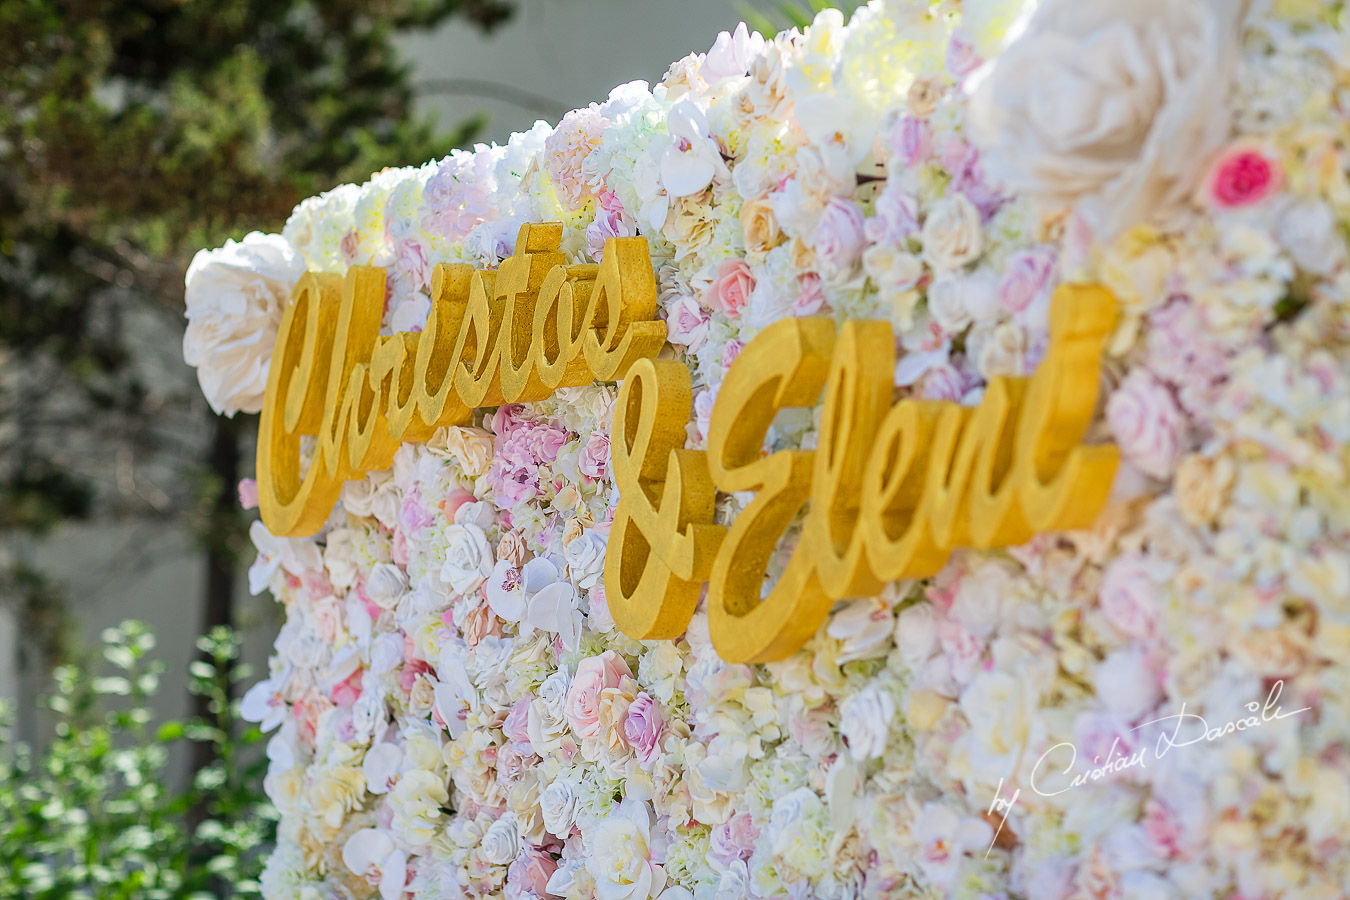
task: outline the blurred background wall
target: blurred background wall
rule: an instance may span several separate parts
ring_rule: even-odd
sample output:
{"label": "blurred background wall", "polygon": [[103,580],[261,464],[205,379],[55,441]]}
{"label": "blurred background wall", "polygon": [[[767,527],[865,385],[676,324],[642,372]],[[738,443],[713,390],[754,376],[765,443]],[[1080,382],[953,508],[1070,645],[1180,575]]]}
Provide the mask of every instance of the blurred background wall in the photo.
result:
{"label": "blurred background wall", "polygon": [[[232,502],[232,485],[183,482],[181,471],[234,441],[240,475],[252,474],[252,424],[242,415],[223,430],[197,394],[194,375],[181,359],[181,269],[169,272],[166,296],[172,298],[177,283],[178,311],[145,311],[134,296],[142,282],[115,275],[107,287],[118,334],[136,355],[131,363],[156,425],[128,446],[121,442],[132,426],[112,415],[97,428],[74,431],[33,416],[39,394],[49,407],[62,408],[61,398],[44,395],[56,381],[49,366],[23,355],[17,320],[0,318],[19,348],[0,346],[0,476],[18,472],[18,452],[33,454],[91,480],[96,500],[89,514],[66,517],[50,528],[2,527],[23,521],[23,495],[9,494],[9,511],[0,510],[0,570],[11,573],[0,585],[0,696],[16,700],[19,737],[39,738],[38,693],[46,688],[46,667],[55,658],[96,644],[102,630],[131,617],[148,622],[156,633],[168,670],[159,701],[162,714],[179,717],[190,710],[182,676],[194,654],[193,642],[211,616],[206,607],[209,532],[185,524],[182,505],[202,505],[200,520],[220,520],[210,496]],[[671,62],[691,52],[707,50],[719,31],[734,28],[745,8],[727,0],[522,0],[511,4],[511,17],[487,33],[468,17],[456,15],[426,33],[399,33],[392,43],[410,68],[414,112],[433,114],[443,134],[481,116],[473,141],[502,141],[541,118],[555,123],[565,110],[604,99],[612,87],[634,79],[657,82]],[[253,553],[239,544],[235,521],[232,602],[228,615],[245,636],[245,660],[261,673],[281,618],[270,597],[249,597],[244,573]],[[88,426],[89,408],[71,398],[67,412]],[[28,316],[33,300],[9,302],[10,315]],[[395,161],[421,163],[430,156]]]}

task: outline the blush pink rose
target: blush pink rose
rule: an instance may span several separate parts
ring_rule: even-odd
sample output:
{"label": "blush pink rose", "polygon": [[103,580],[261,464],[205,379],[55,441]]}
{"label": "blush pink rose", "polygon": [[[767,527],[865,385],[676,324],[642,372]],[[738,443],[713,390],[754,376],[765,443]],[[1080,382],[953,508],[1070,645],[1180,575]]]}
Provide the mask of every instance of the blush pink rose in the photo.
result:
{"label": "blush pink rose", "polygon": [[582,474],[597,480],[603,478],[610,458],[610,438],[607,432],[601,431],[594,431],[582,446],[578,467]]}
{"label": "blush pink rose", "polygon": [[737,317],[747,302],[756,282],[745,259],[735,259],[724,262],[719,268],[717,277],[709,287],[708,301],[730,318]]}
{"label": "blush pink rose", "polygon": [[710,319],[697,300],[689,295],[682,295],[673,300],[667,310],[667,338],[673,344],[684,344],[692,352],[697,350],[705,340],[710,328]]}
{"label": "blush pink rose", "polygon": [[730,817],[727,821],[714,827],[709,836],[709,856],[723,867],[727,867],[737,860],[748,860],[753,852],[759,832],[755,826],[749,813],[739,812]]}
{"label": "blush pink rose", "polygon": [[1184,443],[1185,422],[1171,393],[1147,370],[1138,367],[1128,374],[1107,402],[1106,413],[1109,426],[1124,458],[1145,474],[1161,479],[1169,478]]}
{"label": "blush pink rose", "polygon": [[339,707],[345,709],[350,709],[361,695],[362,691],[363,670],[359,668],[346,679],[334,686],[331,694],[333,702]]}
{"label": "blush pink rose", "polygon": [[453,522],[458,509],[466,503],[474,502],[476,498],[471,492],[463,489],[455,489],[440,503],[440,508],[446,520]]}
{"label": "blush pink rose", "polygon": [[825,301],[820,275],[814,272],[803,272],[796,278],[798,290],[797,295],[793,302],[793,314],[798,317],[811,316],[819,312],[824,305]]}
{"label": "blush pink rose", "polygon": [[825,206],[813,235],[814,246],[819,264],[826,274],[836,277],[846,277],[858,262],[865,244],[863,212],[857,203],[833,197]]}
{"label": "blush pink rose", "polygon": [[658,758],[660,751],[659,743],[664,721],[660,705],[645,692],[640,692],[630,705],[624,725],[625,737],[634,750],[640,764],[645,768],[649,768]]}
{"label": "blush pink rose", "polygon": [[1160,587],[1147,566],[1145,560],[1137,554],[1128,554],[1115,558],[1105,570],[1099,592],[1099,603],[1108,621],[1124,635],[1135,638],[1146,638],[1154,633],[1159,614],[1160,598]]}
{"label": "blush pink rose", "polygon": [[589,657],[580,663],[565,698],[564,711],[569,724],[579,737],[592,739],[600,737],[599,711],[601,691],[619,687],[625,678],[632,678],[632,672],[625,660],[614,651],[606,651],[599,656]]}
{"label": "blush pink rose", "polygon": [[546,898],[556,896],[548,892],[547,887],[549,879],[557,869],[557,863],[551,854],[539,847],[524,845],[517,857],[508,868],[504,892],[507,900],[525,900],[525,898]]}
{"label": "blush pink rose", "polygon": [[529,742],[528,729],[528,712],[530,705],[534,698],[532,694],[528,694],[513,706],[502,725],[503,734],[514,743]]}
{"label": "blush pink rose", "polygon": [[1032,303],[1042,296],[1048,285],[1054,264],[1053,255],[1046,250],[1034,249],[1011,254],[1006,261],[1003,274],[999,284],[999,297],[1001,306],[1010,313],[1016,314],[1028,309]]}
{"label": "blush pink rose", "polygon": [[1255,204],[1265,199],[1278,190],[1282,183],[1282,172],[1278,160],[1260,146],[1243,142],[1229,147],[1214,161],[1204,182],[1204,194],[1211,204],[1217,208],[1228,209]]}

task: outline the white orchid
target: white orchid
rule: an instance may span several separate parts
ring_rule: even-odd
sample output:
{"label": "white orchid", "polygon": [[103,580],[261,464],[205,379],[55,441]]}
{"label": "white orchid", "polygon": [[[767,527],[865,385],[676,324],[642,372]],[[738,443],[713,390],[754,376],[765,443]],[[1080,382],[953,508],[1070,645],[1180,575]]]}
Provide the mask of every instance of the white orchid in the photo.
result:
{"label": "white orchid", "polygon": [[342,856],[344,864],[354,873],[365,877],[373,885],[377,885],[382,900],[396,900],[403,895],[407,877],[407,853],[396,846],[392,838],[386,832],[372,828],[365,828],[354,832],[343,845]]}
{"label": "white orchid", "polygon": [[518,570],[502,560],[497,563],[487,583],[486,591],[489,607],[504,621],[519,623],[522,637],[537,629],[559,634],[567,648],[575,650],[579,645],[582,621],[576,590],[564,577],[559,567],[548,558],[540,557],[528,562]]}
{"label": "white orchid", "polygon": [[707,188],[715,177],[729,175],[705,113],[696,103],[688,99],[682,99],[671,107],[666,124],[672,141],[661,152],[660,163],[661,180],[669,195],[679,197],[697,193]]}

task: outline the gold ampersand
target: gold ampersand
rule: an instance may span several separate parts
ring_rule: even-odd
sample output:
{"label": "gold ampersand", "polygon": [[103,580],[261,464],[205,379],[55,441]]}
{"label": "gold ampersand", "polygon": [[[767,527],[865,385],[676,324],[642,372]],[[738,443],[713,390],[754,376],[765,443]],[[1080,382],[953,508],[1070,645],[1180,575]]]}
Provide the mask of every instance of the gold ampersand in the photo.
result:
{"label": "gold ampersand", "polygon": [[[723,382],[712,413],[706,458],[711,483],[691,474],[703,471],[693,457],[678,457],[676,428],[689,418],[688,375],[678,364],[664,376],[665,390],[625,383],[621,398],[642,397],[638,409],[659,427],[661,438],[623,443],[626,472],[648,472],[649,453],[681,462],[650,470],[657,476],[673,470],[681,477],[622,483],[615,530],[624,522],[623,538],[611,544],[606,561],[606,591],[627,587],[616,622],[631,638],[673,637],[683,630],[695,606],[704,557],[689,548],[696,535],[688,522],[654,502],[678,484],[678,510],[711,510],[716,490],[755,494],[726,531],[709,572],[708,613],[713,646],[727,662],[764,662],[788,657],[818,630],[836,599],[875,594],[890,580],[933,576],[958,546],[985,548],[1024,543],[1034,532],[1088,527],[1103,508],[1119,460],[1115,446],[1081,444],[1096,407],[1101,349],[1115,322],[1115,301],[1099,287],[1064,286],[1055,291],[1047,356],[1032,378],[993,377],[978,407],[908,398],[892,406],[894,340],[888,323],[849,321],[837,332],[831,319],[783,320],[765,329],[745,347]],[[825,393],[817,448],[762,453],[767,430],[781,408],[814,406]],[[798,521],[800,536],[779,579],[766,591],[768,564],[782,537]],[[615,470],[619,471],[619,445],[634,409],[624,405],[615,422]]]}

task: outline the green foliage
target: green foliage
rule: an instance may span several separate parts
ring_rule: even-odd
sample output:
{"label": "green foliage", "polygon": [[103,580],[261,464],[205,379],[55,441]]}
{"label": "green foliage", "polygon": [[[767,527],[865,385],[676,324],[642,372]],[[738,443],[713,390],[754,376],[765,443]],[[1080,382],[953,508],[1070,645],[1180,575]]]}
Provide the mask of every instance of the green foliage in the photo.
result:
{"label": "green foliage", "polygon": [[[239,642],[227,629],[217,629],[197,642],[207,661],[193,662],[189,676],[190,690],[206,700],[211,717],[154,723],[150,704],[160,685],[164,664],[150,657],[155,638],[142,623],[128,622],[104,633],[103,667],[64,665],[54,671],[55,691],[46,701],[54,720],[50,744],[41,754],[11,739],[12,711],[0,704],[0,896],[39,900],[114,900],[256,896],[264,854],[275,833],[275,813],[258,791],[266,761],[255,747],[263,738],[256,728],[241,729],[231,689],[250,674],[238,664]],[[169,789],[170,750],[195,741],[215,745],[215,763],[199,771],[186,791]]]}
{"label": "green foliage", "polygon": [[767,39],[773,39],[779,32],[792,28],[804,29],[821,10],[829,8],[841,9],[847,18],[864,0],[846,0],[842,3],[829,0],[776,0],[752,3],[743,0],[739,5],[739,12],[749,28],[760,33]]}

